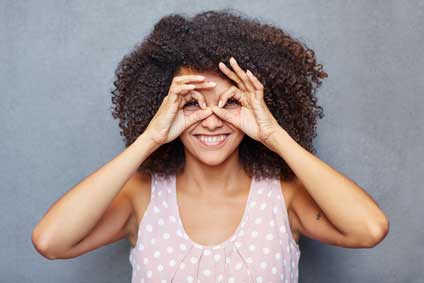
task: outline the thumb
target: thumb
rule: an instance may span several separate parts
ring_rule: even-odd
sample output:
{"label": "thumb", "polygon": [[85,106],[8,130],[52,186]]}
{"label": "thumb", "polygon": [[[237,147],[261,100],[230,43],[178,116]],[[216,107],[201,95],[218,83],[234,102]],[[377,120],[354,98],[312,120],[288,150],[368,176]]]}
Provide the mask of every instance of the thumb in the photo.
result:
{"label": "thumb", "polygon": [[212,106],[212,110],[217,116],[226,121],[229,122],[235,126],[239,128],[240,126],[239,120],[237,116],[224,109],[220,107],[214,106]]}
{"label": "thumb", "polygon": [[186,128],[190,126],[195,123],[204,119],[213,113],[211,109],[212,108],[207,107],[206,109],[201,109],[196,111],[187,117],[186,124]]}

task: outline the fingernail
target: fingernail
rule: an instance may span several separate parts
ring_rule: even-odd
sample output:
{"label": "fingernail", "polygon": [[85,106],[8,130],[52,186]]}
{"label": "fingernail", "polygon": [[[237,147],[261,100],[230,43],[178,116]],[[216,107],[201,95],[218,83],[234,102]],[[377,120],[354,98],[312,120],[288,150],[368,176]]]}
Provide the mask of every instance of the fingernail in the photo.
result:
{"label": "fingernail", "polygon": [[219,100],[218,105],[220,108],[223,102],[222,100]]}
{"label": "fingernail", "polygon": [[214,82],[208,82],[210,86],[211,85],[216,85],[216,83]]}

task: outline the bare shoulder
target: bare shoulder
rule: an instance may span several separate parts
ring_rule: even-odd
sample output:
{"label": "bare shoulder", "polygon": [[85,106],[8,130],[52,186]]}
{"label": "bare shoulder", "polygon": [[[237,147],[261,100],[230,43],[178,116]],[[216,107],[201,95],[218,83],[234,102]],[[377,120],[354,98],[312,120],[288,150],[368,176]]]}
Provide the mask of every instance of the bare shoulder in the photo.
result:
{"label": "bare shoulder", "polygon": [[135,243],[139,224],[142,218],[150,200],[151,189],[151,176],[149,173],[141,172],[135,172],[130,178],[127,182],[125,186],[126,193],[131,202],[133,208],[132,213],[129,220],[127,224],[128,238],[131,244]]}
{"label": "bare shoulder", "polygon": [[293,199],[298,196],[302,188],[302,184],[299,179],[295,176],[292,180],[286,180],[280,179],[281,189],[283,195],[287,210],[290,226],[293,237],[296,242],[298,242],[300,237],[299,227],[299,223],[296,215],[293,210]]}

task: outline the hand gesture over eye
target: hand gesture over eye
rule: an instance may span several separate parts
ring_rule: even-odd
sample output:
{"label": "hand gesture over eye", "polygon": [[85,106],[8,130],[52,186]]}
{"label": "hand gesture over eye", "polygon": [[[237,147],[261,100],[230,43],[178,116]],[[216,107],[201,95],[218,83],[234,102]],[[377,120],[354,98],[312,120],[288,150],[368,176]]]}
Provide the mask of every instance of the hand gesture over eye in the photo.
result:
{"label": "hand gesture over eye", "polygon": [[[219,68],[223,73],[236,83],[237,87],[233,86],[220,97],[221,102],[218,106],[212,106],[212,111],[221,118],[231,123],[243,131],[250,137],[266,145],[269,138],[281,128],[277,121],[268,108],[264,100],[264,88],[262,84],[250,71],[244,72],[237,63],[235,59],[231,57],[230,63],[234,71],[233,71],[220,61]],[[241,107],[240,112],[236,114],[223,108],[229,99],[235,99],[240,103]]]}
{"label": "hand gesture over eye", "polygon": [[[193,124],[207,117],[213,113],[211,109],[206,106],[204,98],[199,92],[192,91],[193,89],[200,88],[210,88],[215,86],[215,83],[211,82],[204,82],[205,78],[206,77],[194,75],[184,75],[174,77],[167,96],[163,100],[157,112],[150,122],[145,132],[155,143],[161,145],[170,142],[176,138],[187,128]],[[188,116],[183,110],[184,105],[193,99],[197,100],[202,108],[192,112],[190,112]]]}

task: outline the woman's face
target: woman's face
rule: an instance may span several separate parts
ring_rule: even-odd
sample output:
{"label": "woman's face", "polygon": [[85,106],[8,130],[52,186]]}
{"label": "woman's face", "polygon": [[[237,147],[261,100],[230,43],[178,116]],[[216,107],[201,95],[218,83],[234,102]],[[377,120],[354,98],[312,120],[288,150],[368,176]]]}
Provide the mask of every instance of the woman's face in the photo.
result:
{"label": "woman's face", "polygon": [[[245,134],[241,130],[212,113],[210,116],[194,124],[188,128],[180,135],[180,139],[184,145],[186,160],[193,157],[208,165],[216,165],[221,163],[233,155],[238,155],[238,147]],[[212,73],[200,73],[196,71],[185,68],[181,68],[177,75],[203,75],[206,79],[203,81],[212,81],[216,83],[215,87],[201,89],[197,88],[191,91],[196,91],[202,94],[205,100],[207,106],[217,105],[221,94],[222,94],[234,85],[230,79],[222,79],[219,75]],[[228,100],[224,108],[228,111],[234,114],[239,114],[241,107],[238,101],[233,98]],[[190,115],[195,111],[201,109],[197,100],[194,99],[183,106],[184,115]],[[189,91],[186,95],[190,95]]]}

